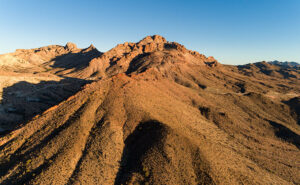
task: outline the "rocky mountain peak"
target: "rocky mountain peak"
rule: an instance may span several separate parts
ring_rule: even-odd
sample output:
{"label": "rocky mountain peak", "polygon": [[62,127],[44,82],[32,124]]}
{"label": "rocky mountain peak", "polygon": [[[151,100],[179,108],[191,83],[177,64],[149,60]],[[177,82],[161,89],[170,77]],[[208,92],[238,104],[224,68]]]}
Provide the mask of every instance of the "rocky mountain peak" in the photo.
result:
{"label": "rocky mountain peak", "polygon": [[96,49],[96,48],[92,43],[88,48],[92,49]]}
{"label": "rocky mountain peak", "polygon": [[77,49],[77,45],[71,42],[68,42],[65,47],[65,49],[67,49],[71,51],[72,50]]}
{"label": "rocky mountain peak", "polygon": [[155,35],[151,36],[148,36],[144,38],[136,44],[140,45],[145,45],[151,43],[165,43],[167,42],[165,38],[159,35]]}
{"label": "rocky mountain peak", "polygon": [[100,77],[111,76],[122,73],[126,73],[127,74],[135,72],[136,73],[140,73],[145,71],[151,68],[167,68],[166,66],[170,67],[179,64],[188,64],[200,66],[205,67],[215,67],[219,65],[216,59],[212,57],[208,57],[195,51],[189,50],[182,45],[176,42],[169,42],[163,37],[159,35],[154,35],[152,36],[148,36],[136,43],[131,42],[127,42],[120,44],[96,58],[91,61],[89,67],[85,69],[80,75],[87,77],[93,76],[94,77]]}

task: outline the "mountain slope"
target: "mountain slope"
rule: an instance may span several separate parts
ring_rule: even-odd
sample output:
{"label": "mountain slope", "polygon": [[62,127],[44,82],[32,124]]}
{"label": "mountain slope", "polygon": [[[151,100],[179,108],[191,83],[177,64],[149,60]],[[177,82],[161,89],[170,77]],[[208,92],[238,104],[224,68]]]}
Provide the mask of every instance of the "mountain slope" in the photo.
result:
{"label": "mountain slope", "polygon": [[[185,49],[182,45],[167,42],[161,36],[152,36],[144,39],[138,43],[120,45],[90,62],[88,66],[71,74],[83,78],[92,78],[96,81],[86,85],[78,93],[34,118],[22,127],[0,138],[0,184],[147,184],[300,184],[299,153],[300,144],[298,118],[294,109],[296,100],[290,99],[299,96],[299,79],[275,78],[269,83],[270,76],[261,73],[258,78],[241,74],[238,67],[221,65],[214,59]],[[135,54],[128,50],[127,45],[137,46],[141,42],[140,51]]]}
{"label": "mountain slope", "polygon": [[39,48],[23,50],[16,50],[16,52],[2,55],[0,55],[0,132],[13,129],[22,123],[52,106],[59,103],[79,91],[83,85],[90,82],[89,80],[69,77],[67,73],[74,72],[87,66],[92,59],[101,55],[102,53],[100,52],[93,46],[83,49],[78,49],[74,43],[67,43],[66,46],[53,45]]}

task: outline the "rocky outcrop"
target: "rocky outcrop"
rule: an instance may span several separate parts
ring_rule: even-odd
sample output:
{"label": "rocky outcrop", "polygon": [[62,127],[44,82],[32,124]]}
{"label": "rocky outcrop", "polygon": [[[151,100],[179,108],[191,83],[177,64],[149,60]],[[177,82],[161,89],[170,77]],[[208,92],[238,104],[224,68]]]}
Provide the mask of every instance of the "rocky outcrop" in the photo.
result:
{"label": "rocky outcrop", "polygon": [[68,42],[65,47],[66,50],[72,51],[76,49],[77,49],[77,45],[71,42]]}

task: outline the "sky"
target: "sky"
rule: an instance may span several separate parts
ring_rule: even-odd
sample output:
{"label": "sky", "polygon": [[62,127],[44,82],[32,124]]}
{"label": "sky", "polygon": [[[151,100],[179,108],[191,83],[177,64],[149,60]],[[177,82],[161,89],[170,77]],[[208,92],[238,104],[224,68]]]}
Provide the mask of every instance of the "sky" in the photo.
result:
{"label": "sky", "polygon": [[0,54],[12,52],[16,49],[27,49],[56,44],[64,45],[68,42],[76,43],[78,47],[84,48],[92,44],[100,51],[105,52],[122,42],[136,42],[148,35],[161,35],[169,41],[175,41],[184,45],[189,49],[197,51],[208,56],[214,56],[220,63],[236,65],[266,60],[295,61],[300,62],[300,0],[183,0],[179,1],[173,0],[111,0],[107,1],[93,0],[0,0]]}

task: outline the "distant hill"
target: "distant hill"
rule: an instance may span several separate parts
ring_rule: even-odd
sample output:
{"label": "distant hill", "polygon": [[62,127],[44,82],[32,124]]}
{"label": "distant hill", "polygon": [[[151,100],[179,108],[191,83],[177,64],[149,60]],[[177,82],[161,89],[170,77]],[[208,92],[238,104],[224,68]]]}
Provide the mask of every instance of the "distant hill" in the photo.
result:
{"label": "distant hill", "polygon": [[273,61],[269,61],[268,63],[275,65],[283,66],[296,67],[300,67],[300,64],[296,62],[292,61],[288,62],[290,61],[285,61],[283,62],[275,60]]}

